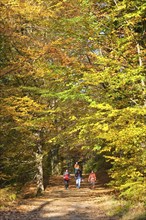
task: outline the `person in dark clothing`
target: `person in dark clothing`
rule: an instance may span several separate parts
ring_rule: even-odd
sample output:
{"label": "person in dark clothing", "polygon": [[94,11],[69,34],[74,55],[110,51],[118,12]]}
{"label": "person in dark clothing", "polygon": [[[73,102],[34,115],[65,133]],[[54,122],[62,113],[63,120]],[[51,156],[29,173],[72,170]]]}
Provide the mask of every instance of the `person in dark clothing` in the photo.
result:
{"label": "person in dark clothing", "polygon": [[70,188],[69,187],[69,185],[70,175],[68,170],[66,170],[63,175],[64,182],[65,188],[66,189]]}
{"label": "person in dark clothing", "polygon": [[76,173],[75,173],[76,187],[79,188],[80,188],[82,179],[82,171],[78,169]]}

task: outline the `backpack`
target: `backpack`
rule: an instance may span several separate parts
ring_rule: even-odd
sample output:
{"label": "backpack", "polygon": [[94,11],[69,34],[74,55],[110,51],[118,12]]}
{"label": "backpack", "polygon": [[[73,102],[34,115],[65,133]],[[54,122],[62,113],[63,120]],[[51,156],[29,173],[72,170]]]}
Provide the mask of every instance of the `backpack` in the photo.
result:
{"label": "backpack", "polygon": [[69,180],[69,174],[67,172],[64,176],[64,180]]}

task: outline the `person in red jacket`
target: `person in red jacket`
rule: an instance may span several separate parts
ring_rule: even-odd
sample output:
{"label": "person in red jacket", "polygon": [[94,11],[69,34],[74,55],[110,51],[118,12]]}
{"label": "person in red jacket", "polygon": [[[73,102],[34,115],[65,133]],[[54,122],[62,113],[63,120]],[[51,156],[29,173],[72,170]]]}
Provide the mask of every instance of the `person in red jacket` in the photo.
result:
{"label": "person in red jacket", "polygon": [[96,175],[93,170],[92,170],[90,174],[89,173],[88,182],[91,184],[91,188],[94,189],[95,188],[96,176]]}
{"label": "person in red jacket", "polygon": [[66,168],[66,170],[63,175],[64,182],[65,188],[66,189],[70,188],[69,187],[70,174],[68,170]]}

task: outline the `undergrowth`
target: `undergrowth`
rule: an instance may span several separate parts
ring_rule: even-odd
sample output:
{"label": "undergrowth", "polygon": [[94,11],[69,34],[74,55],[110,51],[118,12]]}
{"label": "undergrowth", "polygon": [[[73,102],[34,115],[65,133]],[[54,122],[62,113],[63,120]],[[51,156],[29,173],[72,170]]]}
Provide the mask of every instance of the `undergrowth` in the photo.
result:
{"label": "undergrowth", "polygon": [[18,191],[17,191],[15,187],[6,187],[1,189],[0,190],[0,209],[3,209],[7,207],[7,208],[14,205],[19,197]]}

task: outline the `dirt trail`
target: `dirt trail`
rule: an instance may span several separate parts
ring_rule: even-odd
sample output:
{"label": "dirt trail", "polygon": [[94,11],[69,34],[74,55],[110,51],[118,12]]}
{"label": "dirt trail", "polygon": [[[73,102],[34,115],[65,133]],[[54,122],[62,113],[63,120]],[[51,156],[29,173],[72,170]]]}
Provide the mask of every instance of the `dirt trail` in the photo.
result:
{"label": "dirt trail", "polygon": [[94,190],[89,189],[89,186],[87,182],[87,178],[85,177],[80,189],[75,189],[75,181],[73,176],[71,181],[69,189],[65,191],[63,184],[62,178],[61,176],[54,179],[51,179],[49,183],[51,185],[46,188],[45,193],[43,196],[36,198],[31,198],[22,200],[18,206],[14,210],[0,211],[0,220],[59,220],[116,220],[120,219],[116,216],[110,216],[110,212],[113,207],[108,204],[112,196],[112,193],[110,189],[107,189],[98,185],[97,184]]}

